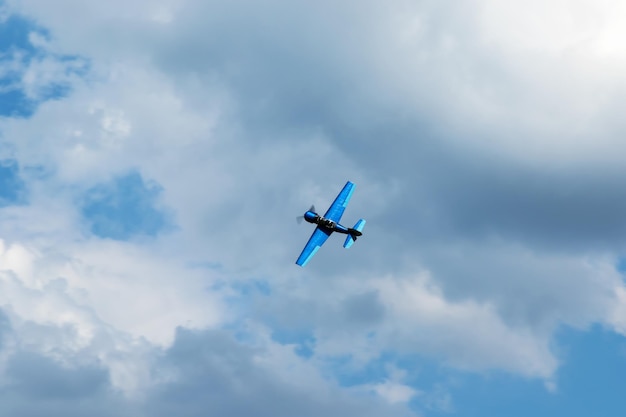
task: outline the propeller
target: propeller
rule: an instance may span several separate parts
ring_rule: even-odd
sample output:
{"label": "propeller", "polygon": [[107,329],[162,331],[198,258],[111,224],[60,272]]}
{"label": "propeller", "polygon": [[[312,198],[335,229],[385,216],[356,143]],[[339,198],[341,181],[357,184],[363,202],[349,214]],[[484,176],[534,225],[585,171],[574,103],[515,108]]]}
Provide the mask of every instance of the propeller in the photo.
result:
{"label": "propeller", "polygon": [[[302,216],[297,216],[296,219],[298,224],[301,224],[304,219],[304,218],[303,214]],[[308,211],[310,211],[314,213],[316,213],[315,206],[313,205],[312,204]]]}

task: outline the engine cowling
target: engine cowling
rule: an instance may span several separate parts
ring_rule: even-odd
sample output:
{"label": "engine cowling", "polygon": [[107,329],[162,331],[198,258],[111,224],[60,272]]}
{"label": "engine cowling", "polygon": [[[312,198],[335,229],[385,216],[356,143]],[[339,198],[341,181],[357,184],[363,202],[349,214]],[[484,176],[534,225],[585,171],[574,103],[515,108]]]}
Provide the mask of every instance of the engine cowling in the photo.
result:
{"label": "engine cowling", "polygon": [[307,211],[304,215],[304,218],[307,222],[312,223],[318,223],[319,219],[320,216],[315,213],[311,211]]}

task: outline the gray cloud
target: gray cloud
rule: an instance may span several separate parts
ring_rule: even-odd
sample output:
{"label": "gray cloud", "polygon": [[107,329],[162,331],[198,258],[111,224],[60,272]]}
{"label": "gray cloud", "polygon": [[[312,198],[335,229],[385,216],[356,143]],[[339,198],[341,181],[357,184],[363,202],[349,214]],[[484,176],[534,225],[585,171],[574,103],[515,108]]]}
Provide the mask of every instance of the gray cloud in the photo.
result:
{"label": "gray cloud", "polygon": [[[40,352],[40,346],[32,342],[22,328],[14,326],[10,317],[2,310],[2,348],[1,352],[3,368],[2,385],[0,392],[0,412],[9,415],[24,417],[47,415],[81,416],[86,414],[96,416],[118,416],[137,415],[132,412],[134,404],[127,402],[120,393],[111,386],[108,370],[102,365],[96,356],[91,356],[87,350],[74,355],[68,355],[61,343],[51,352]],[[66,337],[69,329],[53,326],[47,326],[39,332],[61,341]]]}
{"label": "gray cloud", "polygon": [[[186,313],[169,317],[168,326],[205,313],[197,285],[185,286],[190,272],[156,262],[148,253],[166,254],[174,262],[219,265],[225,300],[245,303],[244,318],[226,307],[227,319],[210,321],[215,326],[246,322],[303,329],[317,338],[312,361],[349,353],[366,363],[386,349],[422,354],[468,370],[501,369],[531,377],[552,378],[560,360],[550,348],[554,330],[563,324],[583,328],[596,322],[619,328],[623,283],[614,266],[623,249],[624,213],[621,104],[624,82],[604,71],[622,73],[621,61],[605,57],[596,63],[603,37],[591,30],[589,40],[580,40],[571,31],[537,22],[521,1],[510,7],[522,16],[514,19],[494,2],[486,0],[451,6],[444,2],[316,2],[164,2],[160,11],[147,2],[85,6],[76,0],[59,3],[25,0],[8,3],[37,18],[55,34],[50,47],[93,57],[93,80],[78,84],[73,97],[43,106],[28,124],[7,120],[2,126],[14,142],[17,161],[46,166],[55,175],[34,181],[37,208],[63,199],[132,168],[163,185],[163,201],[175,211],[179,233],[164,237],[148,250],[132,253],[155,268],[134,268],[125,246],[86,246],[124,260],[117,270],[96,275],[106,284],[113,274],[125,294],[147,286],[132,287],[152,274],[171,293],[185,294],[172,304]],[[150,399],[152,413],[183,407],[192,415],[202,408],[247,414],[249,403],[266,413],[293,414],[300,404],[324,414],[363,411],[349,400],[340,399],[331,409],[278,381],[276,375],[256,365],[254,349],[240,346],[223,333],[179,331],[175,344],[162,357],[173,379],[162,383]],[[347,178],[359,184],[345,219],[367,218],[366,235],[347,253],[333,237],[306,270],[296,269],[292,263],[311,230],[286,224],[310,204],[327,205]],[[132,327],[97,293],[111,293],[99,283],[88,298],[114,326],[162,340],[170,340],[148,326],[165,314],[152,308]],[[100,272],[101,260],[93,253],[72,285],[82,288],[90,267]],[[265,282],[269,295],[251,296],[237,291],[251,281]],[[282,409],[270,409],[265,398],[282,399]],[[67,7],[81,17],[68,25]],[[11,235],[19,242],[31,236],[18,230]],[[233,375],[244,375],[251,383],[243,387]],[[160,301],[168,299],[158,292],[147,299]],[[43,228],[23,220],[26,230]],[[62,204],[53,213],[72,211]],[[238,395],[248,402],[231,402]]]}
{"label": "gray cloud", "polygon": [[61,399],[72,401],[95,396],[109,384],[107,370],[98,366],[86,366],[79,369],[65,368],[51,359],[41,355],[25,351],[21,351],[11,356],[8,362],[6,373],[8,378],[12,380],[11,390],[27,397],[46,400]]}
{"label": "gray cloud", "polygon": [[226,332],[193,332],[179,328],[176,341],[163,357],[156,371],[170,376],[171,382],[165,382],[155,389],[147,401],[149,414],[157,416],[176,414],[183,416],[194,416],[202,414],[236,415],[287,416],[299,415],[306,416],[359,414],[367,416],[402,415],[407,411],[389,409],[366,396],[351,396],[331,391],[318,385],[300,381],[296,374],[292,382],[276,374],[274,365],[263,360],[264,352],[240,345]]}
{"label": "gray cloud", "polygon": [[384,317],[385,312],[384,307],[380,302],[377,292],[369,292],[352,296],[347,299],[344,304],[344,309],[346,317],[351,321],[362,322],[367,323],[379,321]]}
{"label": "gray cloud", "polygon": [[[295,414],[306,416],[359,414],[367,416],[412,415],[401,406],[390,408],[368,393],[344,392],[321,378],[312,367],[303,362],[299,363],[293,352],[271,342],[253,346],[239,343],[226,331],[197,331],[179,328],[172,346],[160,352],[156,349],[150,352],[153,384],[143,388],[140,394],[126,395],[113,385],[106,367],[88,350],[68,355],[61,352],[41,353],[18,347],[6,358],[0,409],[3,413],[17,416],[58,415],[78,416],[87,414],[95,416],[165,416],[174,413],[181,416],[226,415],[291,416]],[[292,374],[280,364],[284,359],[301,370]],[[48,332],[63,331],[50,325]]]}
{"label": "gray cloud", "polygon": [[[574,148],[581,135],[606,137],[606,127],[593,131],[592,126],[600,127],[604,119],[597,116],[586,129],[571,128],[564,121],[556,132],[528,115],[544,107],[544,88],[551,75],[524,78],[520,70],[507,63],[510,54],[485,43],[477,12],[469,8],[462,25],[459,11],[442,10],[429,3],[405,9],[406,17],[376,2],[337,5],[286,5],[279,1],[260,6],[246,1],[233,4],[206,3],[200,8],[181,8],[171,26],[151,33],[159,41],[152,50],[159,67],[173,75],[189,100],[197,95],[184,87],[189,74],[222,86],[234,100],[234,115],[245,128],[243,142],[272,141],[291,133],[295,142],[305,132],[323,132],[326,139],[343,151],[344,157],[374,178],[399,180],[404,193],[378,220],[393,229],[413,235],[436,239],[444,236],[473,238],[494,234],[535,245],[571,247],[577,250],[620,248],[622,244],[624,197],[619,176],[623,171],[611,162],[609,168],[593,159],[569,162],[568,142]],[[392,26],[399,19],[402,24],[413,22],[416,27],[402,38],[402,28]],[[559,114],[575,117],[579,110],[567,101]],[[568,96],[553,86],[550,100],[568,100]],[[538,59],[556,65],[565,64],[542,54]],[[511,146],[518,154],[498,151]],[[544,157],[532,157],[544,147]],[[413,222],[397,223],[410,215]],[[499,114],[491,114],[488,106],[498,109]],[[493,148],[482,140],[495,142]],[[605,149],[602,144],[591,153]],[[473,105],[474,95],[481,105]]]}

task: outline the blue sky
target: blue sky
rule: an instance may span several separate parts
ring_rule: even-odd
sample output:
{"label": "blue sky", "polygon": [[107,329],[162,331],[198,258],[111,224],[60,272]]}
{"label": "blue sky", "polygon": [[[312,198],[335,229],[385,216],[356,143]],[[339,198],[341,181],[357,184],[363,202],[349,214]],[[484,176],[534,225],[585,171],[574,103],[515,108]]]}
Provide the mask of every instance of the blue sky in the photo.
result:
{"label": "blue sky", "polygon": [[[621,378],[626,366],[626,287],[624,280],[626,213],[623,125],[625,9],[616,4],[581,1],[545,2],[478,0],[464,3],[419,1],[270,2],[189,0],[84,2],[77,0],[0,0],[0,382],[0,411],[11,416],[289,416],[621,416],[625,407]],[[343,220],[349,226],[362,216],[368,220],[363,237],[347,252],[333,236],[305,269],[293,264],[312,229],[293,220],[313,203],[322,211],[348,179],[358,184]]]}

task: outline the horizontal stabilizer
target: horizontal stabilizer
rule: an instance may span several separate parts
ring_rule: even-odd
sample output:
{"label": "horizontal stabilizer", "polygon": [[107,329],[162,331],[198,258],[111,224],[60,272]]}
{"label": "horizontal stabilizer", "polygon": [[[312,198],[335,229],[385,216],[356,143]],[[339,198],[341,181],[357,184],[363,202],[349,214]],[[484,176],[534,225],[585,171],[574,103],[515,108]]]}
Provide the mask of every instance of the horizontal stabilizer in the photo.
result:
{"label": "horizontal stabilizer", "polygon": [[359,237],[360,235],[366,222],[364,219],[360,219],[355,225],[356,226],[352,229],[360,233],[348,234],[348,235],[343,246],[345,247],[343,248],[350,248],[356,240],[358,235]]}

